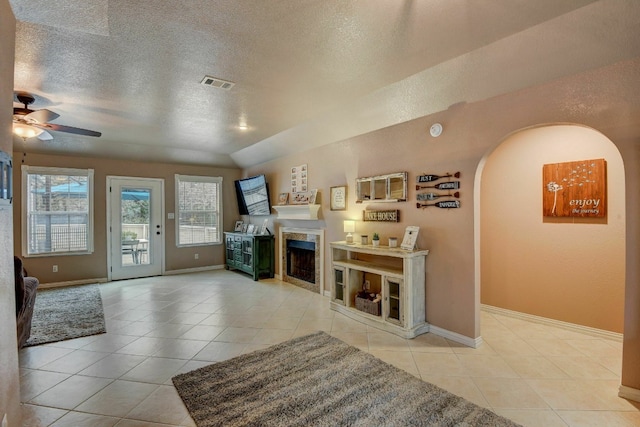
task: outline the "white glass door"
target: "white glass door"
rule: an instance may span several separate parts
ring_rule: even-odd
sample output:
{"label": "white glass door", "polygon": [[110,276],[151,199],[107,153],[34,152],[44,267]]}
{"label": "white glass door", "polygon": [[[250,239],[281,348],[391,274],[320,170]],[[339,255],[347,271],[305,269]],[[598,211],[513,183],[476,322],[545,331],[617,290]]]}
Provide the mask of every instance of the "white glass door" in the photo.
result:
{"label": "white glass door", "polygon": [[117,177],[107,177],[109,240],[109,280],[115,280],[162,275],[163,257],[164,228],[163,219],[163,180],[154,179]]}

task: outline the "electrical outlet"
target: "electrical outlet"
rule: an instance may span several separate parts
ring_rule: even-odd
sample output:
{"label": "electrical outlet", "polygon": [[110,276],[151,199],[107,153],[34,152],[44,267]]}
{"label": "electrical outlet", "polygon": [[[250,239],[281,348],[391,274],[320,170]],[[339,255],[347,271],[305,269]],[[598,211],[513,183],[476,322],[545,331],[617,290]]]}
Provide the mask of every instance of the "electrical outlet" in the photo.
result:
{"label": "electrical outlet", "polygon": [[58,265],[53,265],[53,267],[52,271],[55,273],[59,272],[58,271]]}
{"label": "electrical outlet", "polygon": [[199,259],[199,255],[197,252],[194,256],[196,260]]}

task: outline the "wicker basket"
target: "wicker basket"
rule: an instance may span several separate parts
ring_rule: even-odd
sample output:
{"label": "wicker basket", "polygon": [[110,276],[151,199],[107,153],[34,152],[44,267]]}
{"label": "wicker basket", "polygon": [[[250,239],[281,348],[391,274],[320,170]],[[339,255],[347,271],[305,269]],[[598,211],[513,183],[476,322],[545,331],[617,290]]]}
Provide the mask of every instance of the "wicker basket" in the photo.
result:
{"label": "wicker basket", "polygon": [[355,307],[359,310],[373,315],[380,316],[381,306],[381,301],[375,302],[371,301],[365,298],[361,298],[356,296],[355,301]]}

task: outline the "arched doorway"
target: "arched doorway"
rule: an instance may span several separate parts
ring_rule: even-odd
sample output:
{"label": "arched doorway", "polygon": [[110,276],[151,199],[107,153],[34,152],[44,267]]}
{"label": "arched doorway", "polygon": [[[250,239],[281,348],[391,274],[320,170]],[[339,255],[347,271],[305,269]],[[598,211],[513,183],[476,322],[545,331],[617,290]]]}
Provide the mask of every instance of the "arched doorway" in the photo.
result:
{"label": "arched doorway", "polygon": [[[479,229],[481,238],[477,249],[480,255],[479,272],[481,303],[514,311],[622,334],[624,318],[625,252],[625,182],[622,158],[617,148],[606,136],[590,128],[578,125],[558,124],[524,129],[510,135],[484,159],[478,171],[481,175],[480,186]],[[608,216],[603,219],[552,219],[542,216],[542,168],[544,164],[577,161],[588,159],[605,159],[607,167],[607,182]]]}

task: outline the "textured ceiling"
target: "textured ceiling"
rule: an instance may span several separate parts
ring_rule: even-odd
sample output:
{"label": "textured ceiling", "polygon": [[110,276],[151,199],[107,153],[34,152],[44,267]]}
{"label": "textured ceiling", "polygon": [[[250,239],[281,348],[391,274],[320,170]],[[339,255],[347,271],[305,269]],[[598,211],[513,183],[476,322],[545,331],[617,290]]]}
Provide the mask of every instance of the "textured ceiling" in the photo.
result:
{"label": "textured ceiling", "polygon": [[[54,123],[102,131],[100,139],[51,131],[54,141],[14,139],[16,147],[25,151],[244,167],[439,111],[457,103],[482,99],[631,57],[640,53],[640,3],[636,0],[365,0],[221,0],[215,1],[109,0],[10,0],[17,21],[15,89],[29,91],[37,97],[32,109],[47,108],[61,115]],[[229,92],[199,84],[206,74],[236,83]],[[248,130],[238,129],[245,122]]]}

